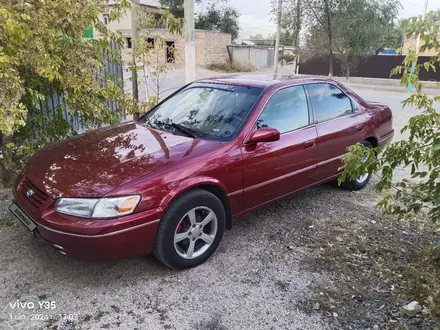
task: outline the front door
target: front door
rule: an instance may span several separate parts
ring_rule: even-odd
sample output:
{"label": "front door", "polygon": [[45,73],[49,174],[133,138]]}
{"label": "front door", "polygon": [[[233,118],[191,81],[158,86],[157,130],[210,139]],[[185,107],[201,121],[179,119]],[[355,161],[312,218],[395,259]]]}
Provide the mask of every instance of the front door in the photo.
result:
{"label": "front door", "polygon": [[317,84],[311,84],[306,86],[315,114],[318,137],[317,143],[318,147],[318,161],[316,175],[318,181],[324,181],[338,175],[340,167],[342,166],[341,157],[347,153],[347,147],[363,141],[365,134],[365,125],[366,119],[364,114],[343,91],[333,84],[325,83],[319,83]]}
{"label": "front door", "polygon": [[255,207],[293,192],[312,184],[315,179],[314,174],[317,161],[317,147],[316,143],[317,133],[315,126],[311,124],[312,120],[310,115],[305,91],[303,86],[293,86],[276,91],[272,96],[258,118],[255,129],[266,127],[274,128],[280,131],[280,141],[261,143],[254,145],[246,145],[242,147],[244,163],[244,211]]}

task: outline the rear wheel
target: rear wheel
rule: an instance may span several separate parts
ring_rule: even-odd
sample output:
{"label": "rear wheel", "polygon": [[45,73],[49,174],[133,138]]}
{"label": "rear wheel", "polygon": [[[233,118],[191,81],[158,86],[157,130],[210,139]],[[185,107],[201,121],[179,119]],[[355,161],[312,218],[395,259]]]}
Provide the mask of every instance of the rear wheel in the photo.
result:
{"label": "rear wheel", "polygon": [[226,218],[224,207],[220,200],[214,195],[204,190],[198,189],[186,193],[173,202],[163,218],[161,220],[156,238],[154,253],[157,258],[165,265],[171,268],[182,269],[196,266],[207,260],[216,250],[221,240],[224,233]]}
{"label": "rear wheel", "polygon": [[[347,178],[341,185],[343,188],[354,191],[360,190],[364,188],[369,182],[371,178],[371,173],[366,173],[362,175],[355,179],[351,180]],[[362,143],[365,147],[369,148],[373,148],[373,146],[370,142],[366,141],[362,142]]]}

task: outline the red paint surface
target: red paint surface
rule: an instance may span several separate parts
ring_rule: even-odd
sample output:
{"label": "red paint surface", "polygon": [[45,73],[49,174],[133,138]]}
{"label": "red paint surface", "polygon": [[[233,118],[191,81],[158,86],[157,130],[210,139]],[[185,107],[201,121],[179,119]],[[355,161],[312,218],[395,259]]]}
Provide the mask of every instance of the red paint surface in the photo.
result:
{"label": "red paint surface", "polygon": [[[193,139],[153,129],[131,122],[86,133],[78,137],[55,144],[40,151],[33,157],[17,180],[14,191],[17,203],[36,221],[38,233],[55,248],[72,257],[90,260],[105,261],[146,254],[152,251],[159,222],[168,206],[175,198],[189,189],[202,186],[215,186],[228,196],[232,216],[238,215],[291,193],[329,180],[337,177],[341,158],[348,146],[372,137],[383,147],[390,142],[393,135],[391,111],[384,105],[367,102],[338,83],[327,79],[313,78],[301,78],[272,80],[254,76],[229,77],[200,81],[253,86],[264,88],[263,94],[239,134],[231,142],[221,142]],[[329,82],[335,84],[349,96],[359,107],[359,112],[348,116],[283,134],[278,141],[259,143],[248,143],[256,128],[256,120],[271,95],[282,87],[317,82]],[[63,215],[53,211],[55,200],[60,197],[96,197],[130,195],[140,194],[142,199],[134,214],[111,220],[86,219]],[[22,182],[25,177],[48,198],[40,205],[36,206],[26,196],[26,183]]]}

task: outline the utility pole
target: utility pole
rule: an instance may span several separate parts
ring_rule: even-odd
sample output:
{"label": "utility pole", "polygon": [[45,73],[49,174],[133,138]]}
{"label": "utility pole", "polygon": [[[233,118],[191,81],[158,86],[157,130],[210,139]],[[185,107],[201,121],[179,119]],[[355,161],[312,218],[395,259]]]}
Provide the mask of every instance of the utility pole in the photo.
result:
{"label": "utility pole", "polygon": [[[139,104],[139,97],[138,78],[138,74],[136,66],[137,66],[136,61],[136,45],[139,38],[138,24],[137,15],[137,11],[139,7],[139,0],[133,0],[131,8],[131,40],[132,50],[131,48],[132,54],[132,93],[133,99],[136,104]],[[139,113],[134,113],[134,119],[139,118]]]}
{"label": "utility pole", "polygon": [[278,64],[279,56],[280,38],[281,28],[282,8],[282,0],[278,0],[278,9],[277,7],[278,12],[277,23],[276,40],[275,45],[274,72],[275,76],[278,72]]}
{"label": "utility pole", "polygon": [[[421,38],[420,33],[417,37],[416,46],[416,55],[419,55],[420,47]],[[426,17],[428,5],[428,0],[425,0],[423,15],[423,20]]]}
{"label": "utility pole", "polygon": [[184,0],[184,4],[185,32],[185,61],[186,79],[186,83],[190,83],[196,79],[196,67],[195,36],[194,10],[194,0]]}
{"label": "utility pole", "polygon": [[296,35],[294,39],[295,55],[296,53],[295,60],[295,65],[294,74],[298,74],[299,72],[300,49],[300,42],[301,22],[301,0],[296,0],[296,16],[297,14],[296,21],[296,28],[295,26]]}

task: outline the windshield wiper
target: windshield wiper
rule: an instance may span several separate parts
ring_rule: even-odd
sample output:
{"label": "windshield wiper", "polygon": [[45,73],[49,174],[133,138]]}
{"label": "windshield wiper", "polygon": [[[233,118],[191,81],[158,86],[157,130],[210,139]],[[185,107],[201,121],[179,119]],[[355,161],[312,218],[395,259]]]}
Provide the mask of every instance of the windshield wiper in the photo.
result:
{"label": "windshield wiper", "polygon": [[[158,121],[156,120],[155,122],[156,126],[165,126],[173,128],[175,130],[180,132],[189,137],[196,139],[200,133],[195,130],[192,129],[184,126],[180,124],[169,122],[171,123],[169,123],[162,121]],[[152,121],[149,121],[150,125],[154,127],[151,122]]]}
{"label": "windshield wiper", "polygon": [[198,136],[198,132],[192,129],[181,125],[176,123],[171,123],[170,126],[171,126],[180,132],[192,138],[196,139]]}

